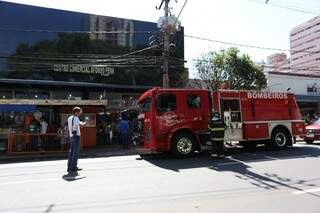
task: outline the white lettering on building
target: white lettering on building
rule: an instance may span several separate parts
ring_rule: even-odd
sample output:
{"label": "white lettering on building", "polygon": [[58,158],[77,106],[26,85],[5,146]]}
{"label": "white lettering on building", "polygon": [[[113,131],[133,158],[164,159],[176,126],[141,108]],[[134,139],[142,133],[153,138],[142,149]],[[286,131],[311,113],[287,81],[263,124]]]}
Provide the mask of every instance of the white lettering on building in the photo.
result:
{"label": "white lettering on building", "polygon": [[53,70],[56,72],[63,72],[78,73],[93,74],[97,74],[103,76],[109,76],[114,74],[114,68],[106,66],[107,65],[100,65],[82,64],[56,64],[53,66]]}
{"label": "white lettering on building", "polygon": [[275,93],[259,92],[248,92],[247,94],[247,98],[250,99],[286,99],[288,98],[286,93]]}

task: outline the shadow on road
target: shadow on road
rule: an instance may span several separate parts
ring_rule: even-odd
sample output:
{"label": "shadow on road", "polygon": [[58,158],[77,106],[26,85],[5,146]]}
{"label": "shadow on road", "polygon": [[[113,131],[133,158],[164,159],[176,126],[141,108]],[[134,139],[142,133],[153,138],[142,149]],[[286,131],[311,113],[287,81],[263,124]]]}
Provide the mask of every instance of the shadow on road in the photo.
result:
{"label": "shadow on road", "polygon": [[[313,146],[303,146],[299,147],[295,146],[286,150],[276,151],[267,151],[263,148],[259,148],[253,152],[245,152],[241,149],[231,149],[227,151],[226,159],[214,159],[210,158],[208,153],[200,154],[190,158],[180,159],[176,159],[172,157],[168,158],[168,155],[143,156],[143,159],[161,168],[178,172],[183,169],[202,168],[207,168],[219,172],[232,172],[234,176],[245,181],[247,181],[251,184],[257,187],[268,190],[269,189],[277,190],[281,187],[285,187],[293,190],[302,191],[301,186],[315,187],[315,185],[308,182],[316,180],[301,180],[299,179],[295,180],[288,178],[279,176],[278,174],[270,173],[256,173],[247,163],[293,159],[312,158],[320,158],[320,148]],[[307,193],[314,196],[319,197],[317,194]]]}
{"label": "shadow on road", "polygon": [[68,174],[63,175],[62,178],[66,181],[70,182],[86,178],[85,176],[80,176],[78,172],[68,172]]}
{"label": "shadow on road", "polygon": [[55,205],[56,204],[52,204],[48,206],[48,208],[43,212],[46,213],[52,212],[53,208]]}

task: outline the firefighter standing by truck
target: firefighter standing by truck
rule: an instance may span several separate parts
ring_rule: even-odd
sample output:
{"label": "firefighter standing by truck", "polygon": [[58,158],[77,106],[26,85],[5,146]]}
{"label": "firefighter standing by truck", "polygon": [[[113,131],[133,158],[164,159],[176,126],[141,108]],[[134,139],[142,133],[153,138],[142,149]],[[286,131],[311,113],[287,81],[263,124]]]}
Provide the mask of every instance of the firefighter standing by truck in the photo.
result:
{"label": "firefighter standing by truck", "polygon": [[214,112],[211,120],[208,127],[210,132],[210,140],[212,148],[212,151],[211,156],[214,157],[223,158],[225,149],[224,146],[224,137],[226,126],[223,120],[218,112]]}

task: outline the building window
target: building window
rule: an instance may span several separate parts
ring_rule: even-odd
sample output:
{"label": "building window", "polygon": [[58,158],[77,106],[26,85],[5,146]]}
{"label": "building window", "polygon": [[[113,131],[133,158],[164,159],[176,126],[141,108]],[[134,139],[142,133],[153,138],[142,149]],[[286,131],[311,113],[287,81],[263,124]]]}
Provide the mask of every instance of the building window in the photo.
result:
{"label": "building window", "polygon": [[28,90],[25,90],[21,91],[15,91],[15,98],[18,99],[50,99],[50,92],[44,91]]}
{"label": "building window", "polygon": [[103,92],[89,92],[89,100],[100,100],[105,99],[105,98],[103,94]]}
{"label": "building window", "polygon": [[65,100],[63,99],[72,100],[82,100],[83,95],[82,92],[72,91],[56,91],[54,92],[53,93],[53,99],[61,99]]}
{"label": "building window", "polygon": [[[99,17],[97,17],[95,25],[96,25],[96,31],[98,32],[99,30]],[[99,33],[97,33],[96,34],[96,39],[100,38],[99,37]]]}
{"label": "building window", "polygon": [[0,91],[0,99],[12,99],[12,91],[7,90],[4,90]]}

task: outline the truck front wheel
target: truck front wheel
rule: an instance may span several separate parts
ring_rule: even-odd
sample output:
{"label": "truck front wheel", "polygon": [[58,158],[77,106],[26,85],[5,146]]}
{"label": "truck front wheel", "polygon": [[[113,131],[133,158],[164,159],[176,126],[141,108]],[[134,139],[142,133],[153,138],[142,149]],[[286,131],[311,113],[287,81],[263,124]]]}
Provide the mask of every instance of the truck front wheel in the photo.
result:
{"label": "truck front wheel", "polygon": [[178,157],[187,157],[193,154],[195,150],[196,146],[194,137],[189,133],[183,132],[181,133],[180,133],[175,136],[174,136],[172,145],[172,149],[171,149],[174,155]]}
{"label": "truck front wheel", "polygon": [[271,141],[272,148],[278,150],[285,149],[291,142],[291,137],[289,132],[284,129],[280,128],[276,129],[275,129],[272,134]]}

